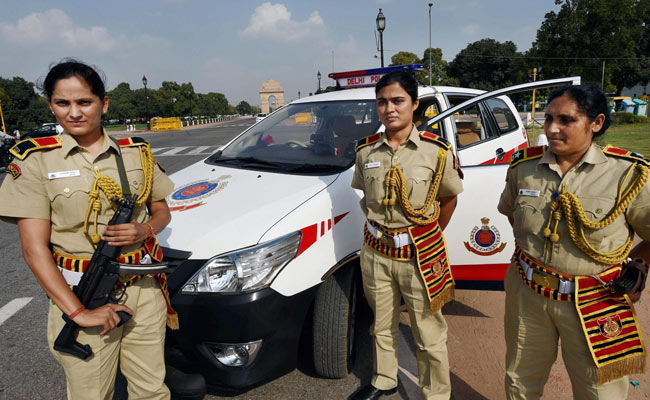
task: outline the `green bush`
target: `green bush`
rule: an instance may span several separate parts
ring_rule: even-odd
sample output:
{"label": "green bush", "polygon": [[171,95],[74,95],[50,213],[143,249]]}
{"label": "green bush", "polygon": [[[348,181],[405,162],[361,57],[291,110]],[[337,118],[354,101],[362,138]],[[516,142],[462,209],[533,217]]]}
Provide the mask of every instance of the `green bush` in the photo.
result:
{"label": "green bush", "polygon": [[611,115],[613,125],[622,124],[650,123],[650,118],[643,116],[635,115],[629,112],[620,111],[612,114]]}

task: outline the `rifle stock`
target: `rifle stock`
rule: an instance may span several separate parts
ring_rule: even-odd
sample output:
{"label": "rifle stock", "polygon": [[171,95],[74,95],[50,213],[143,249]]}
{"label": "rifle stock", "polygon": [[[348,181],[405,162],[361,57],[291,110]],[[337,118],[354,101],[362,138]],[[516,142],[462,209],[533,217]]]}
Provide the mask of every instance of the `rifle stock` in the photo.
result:
{"label": "rifle stock", "polygon": [[[93,254],[86,270],[74,291],[83,305],[88,309],[94,309],[102,306],[111,300],[110,295],[119,278],[119,267],[115,262],[120,255],[121,247],[110,246],[106,241],[101,240]],[[54,350],[69,354],[82,359],[86,359],[92,355],[92,348],[86,344],[80,344],[75,338],[79,325],[63,314],[63,318],[66,323],[54,343]],[[120,204],[108,225],[116,225],[130,222],[137,196],[133,195],[121,200],[112,198],[112,202]],[[119,311],[120,320],[119,327],[130,319],[131,315],[123,311]]]}

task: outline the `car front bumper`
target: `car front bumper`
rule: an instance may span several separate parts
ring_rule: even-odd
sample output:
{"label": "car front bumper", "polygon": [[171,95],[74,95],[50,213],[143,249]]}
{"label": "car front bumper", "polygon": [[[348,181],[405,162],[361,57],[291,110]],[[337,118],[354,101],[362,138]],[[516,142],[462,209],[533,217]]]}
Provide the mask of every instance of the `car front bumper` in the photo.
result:
{"label": "car front bumper", "polygon": [[[203,374],[210,385],[224,388],[241,389],[248,388],[282,375],[294,369],[297,363],[298,346],[303,326],[315,294],[315,287],[290,297],[286,297],[269,288],[250,293],[229,295],[217,294],[184,294],[180,292],[182,286],[206,260],[190,260],[181,265],[177,271],[169,277],[169,283],[172,305],[179,316],[180,329],[176,331],[168,330],[168,346],[178,347],[194,369]],[[237,367],[223,365],[216,357],[211,349],[215,343],[224,344],[236,344],[254,342],[262,339],[261,347],[250,365]]]}

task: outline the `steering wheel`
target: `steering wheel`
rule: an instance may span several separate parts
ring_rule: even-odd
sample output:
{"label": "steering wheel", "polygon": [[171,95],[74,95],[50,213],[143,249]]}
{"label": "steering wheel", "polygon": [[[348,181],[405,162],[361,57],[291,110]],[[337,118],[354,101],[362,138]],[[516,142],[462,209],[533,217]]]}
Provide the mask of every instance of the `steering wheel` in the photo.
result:
{"label": "steering wheel", "polygon": [[286,143],[290,145],[292,147],[296,147],[307,148],[308,146],[308,144],[304,142],[299,141],[294,139],[290,140],[289,139]]}

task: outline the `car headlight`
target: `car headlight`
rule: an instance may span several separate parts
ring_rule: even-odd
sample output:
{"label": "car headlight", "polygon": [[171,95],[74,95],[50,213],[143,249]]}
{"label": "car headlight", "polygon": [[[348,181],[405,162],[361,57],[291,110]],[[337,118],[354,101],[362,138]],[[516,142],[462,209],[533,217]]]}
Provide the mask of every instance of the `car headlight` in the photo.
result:
{"label": "car headlight", "polygon": [[301,232],[296,232],[291,234],[253,247],[228,253],[214,257],[207,262],[182,288],[182,293],[235,293],[258,290],[269,286],[277,274],[281,271],[283,267],[295,257],[298,251],[301,239]]}

